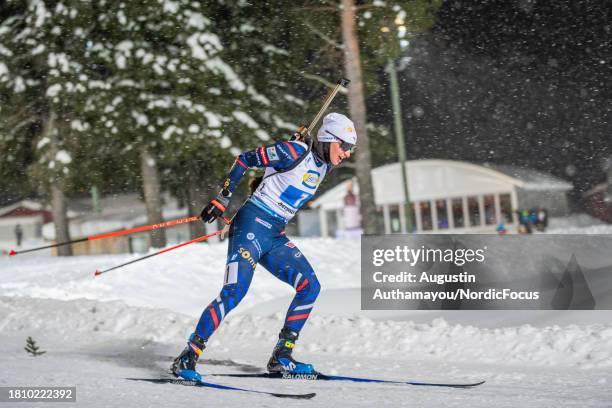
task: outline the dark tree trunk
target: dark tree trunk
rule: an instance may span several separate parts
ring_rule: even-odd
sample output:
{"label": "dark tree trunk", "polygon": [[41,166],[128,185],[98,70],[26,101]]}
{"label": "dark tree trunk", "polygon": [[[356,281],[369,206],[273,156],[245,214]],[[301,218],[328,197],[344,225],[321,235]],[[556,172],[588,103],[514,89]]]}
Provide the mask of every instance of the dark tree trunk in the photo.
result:
{"label": "dark tree trunk", "polygon": [[[163,222],[161,195],[161,188],[155,160],[146,147],[142,147],[140,151],[142,180],[143,184],[144,198],[147,212],[148,224],[155,224]],[[164,229],[154,229],[150,235],[151,247],[156,248],[163,248],[166,244],[166,237]]]}
{"label": "dark tree trunk", "polygon": [[[63,242],[70,241],[69,226],[67,215],[67,209],[65,195],[63,189],[63,181],[57,177],[51,184],[51,197],[52,213],[55,229],[56,242]],[[64,245],[57,247],[57,252],[59,256],[73,256],[72,245]]]}
{"label": "dark tree trunk", "polygon": [[360,207],[363,228],[365,234],[374,234],[378,232],[378,226],[371,174],[371,158],[369,140],[366,127],[366,113],[359,48],[356,26],[355,6],[353,0],[342,0],[341,21],[344,50],[344,61],[346,78],[351,81],[348,91],[349,106],[351,118],[355,125],[358,138],[358,148],[355,155],[356,171],[359,185]]}
{"label": "dark tree trunk", "polygon": [[[67,215],[67,209],[66,198],[64,192],[64,181],[61,177],[61,171],[50,180],[50,186],[52,214],[54,225],[56,242],[65,242],[71,240],[69,232],[69,223]],[[51,110],[47,119],[43,127],[43,137],[50,139],[50,157],[54,161],[58,150],[58,143],[56,131],[56,116],[55,112]],[[72,245],[64,245],[57,247],[57,254],[60,256],[73,256]]]}
{"label": "dark tree trunk", "polygon": [[[188,212],[190,216],[199,215],[203,207],[202,198],[202,192],[200,187],[198,183],[190,178],[188,182],[188,194],[187,200]],[[206,234],[205,227],[204,223],[200,221],[196,221],[189,224],[190,228],[190,233],[191,239],[199,237]]]}

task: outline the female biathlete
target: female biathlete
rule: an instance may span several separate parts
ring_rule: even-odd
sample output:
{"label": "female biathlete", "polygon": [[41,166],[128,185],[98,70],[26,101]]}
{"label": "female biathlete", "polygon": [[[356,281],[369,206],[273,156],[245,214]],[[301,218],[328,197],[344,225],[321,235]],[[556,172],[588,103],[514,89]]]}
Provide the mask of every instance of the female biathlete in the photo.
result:
{"label": "female biathlete", "polygon": [[285,235],[284,227],[301,207],[314,196],[321,182],[332,167],[349,158],[355,147],[357,138],[353,122],[342,114],[331,113],[326,115],[317,134],[317,142],[295,141],[283,141],[240,154],[230,170],[221,190],[202,212],[202,221],[211,223],[225,212],[233,192],[247,169],[251,167],[266,168],[263,179],[252,195],[238,211],[230,227],[227,260],[223,287],[218,297],[205,308],[194,331],[188,339],[187,346],[174,361],[171,370],[175,376],[187,379],[201,379],[196,370],[196,363],[205,348],[206,343],[227,314],[236,307],[246,294],[253,277],[255,266],[260,263],[275,276],[295,288],[296,294],[288,309],[284,324],[267,366],[269,372],[280,372],[306,374],[315,372],[313,365],[299,362],[293,359],[292,352],[299,334],[309,315],[320,290],[320,286],[312,266],[298,249]]}

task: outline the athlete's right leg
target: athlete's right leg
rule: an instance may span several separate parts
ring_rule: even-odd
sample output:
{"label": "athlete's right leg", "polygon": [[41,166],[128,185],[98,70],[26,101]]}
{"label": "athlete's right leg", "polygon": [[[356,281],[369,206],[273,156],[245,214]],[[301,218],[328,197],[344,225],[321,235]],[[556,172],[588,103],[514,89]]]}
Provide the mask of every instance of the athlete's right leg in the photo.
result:
{"label": "athlete's right leg", "polygon": [[237,306],[246,294],[251,283],[255,267],[259,259],[259,252],[252,240],[248,239],[247,235],[252,232],[246,231],[243,225],[236,225],[230,240],[228,248],[228,258],[225,271],[223,287],[218,297],[212,301],[204,310],[196,327],[195,333],[205,341],[207,341],[217,328],[226,315]]}
{"label": "athlete's right leg", "polygon": [[200,318],[195,331],[190,337],[184,350],[175,360],[171,370],[174,375],[190,380],[197,380],[201,379],[196,370],[196,364],[204,349],[208,340],[228,313],[239,304],[247,292],[253,276],[255,261],[248,244],[240,245],[239,237],[235,236],[230,239],[229,248],[231,253],[232,247],[238,247],[229,258],[226,268],[223,287],[218,297],[211,302],[204,310]]}
{"label": "athlete's right leg", "polygon": [[[246,260],[242,259],[230,262],[226,266],[224,281],[224,285],[218,297],[213,300],[204,310],[196,327],[196,333],[206,341],[207,341],[217,328],[226,315],[237,306],[246,294],[252,279],[254,269]],[[242,252],[252,259],[251,251],[247,251]]]}
{"label": "athlete's right leg", "polygon": [[196,363],[210,337],[218,327],[222,320],[231,310],[237,306],[246,294],[250,285],[256,265],[262,253],[261,241],[255,238],[257,234],[265,237],[266,233],[259,228],[256,219],[248,208],[243,207],[237,215],[230,229],[227,261],[223,287],[218,297],[211,302],[204,310],[194,332],[191,336],[184,351],[175,359],[171,372],[186,379],[200,379],[199,375],[195,369]]}

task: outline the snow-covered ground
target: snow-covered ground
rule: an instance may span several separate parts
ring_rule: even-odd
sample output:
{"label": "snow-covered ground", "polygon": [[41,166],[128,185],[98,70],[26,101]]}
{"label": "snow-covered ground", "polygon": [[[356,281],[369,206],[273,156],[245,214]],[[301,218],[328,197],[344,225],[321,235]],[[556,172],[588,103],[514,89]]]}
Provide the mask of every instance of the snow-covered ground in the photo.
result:
{"label": "snow-covered ground", "polygon": [[[209,377],[212,382],[280,392],[317,392],[313,400],[288,400],[294,406],[321,406],[518,407],[612,407],[612,320],[608,311],[535,312],[517,311],[361,311],[359,297],[360,273],[359,240],[303,239],[295,241],[316,269],[323,291],[295,351],[298,358],[312,362],[325,373],[412,380],[455,381],[488,380],[476,389],[441,389],[404,386]],[[245,406],[282,406],[289,402],[268,396],[131,381],[127,378],[154,378],[163,376],[172,359],[182,348],[201,311],[221,290],[226,244],[196,244],[94,278],[93,271],[133,259],[136,255],[77,257],[64,259],[41,255],[24,255],[0,260],[0,386],[77,386],[77,406],[97,407],[118,406]],[[259,267],[244,303],[228,316],[207,347],[199,370],[204,373],[247,372],[264,367],[273,346],[293,290]],[[612,225],[579,225],[572,219],[555,227],[554,233],[612,233]],[[32,358],[23,349],[27,336],[32,336],[47,354]]]}

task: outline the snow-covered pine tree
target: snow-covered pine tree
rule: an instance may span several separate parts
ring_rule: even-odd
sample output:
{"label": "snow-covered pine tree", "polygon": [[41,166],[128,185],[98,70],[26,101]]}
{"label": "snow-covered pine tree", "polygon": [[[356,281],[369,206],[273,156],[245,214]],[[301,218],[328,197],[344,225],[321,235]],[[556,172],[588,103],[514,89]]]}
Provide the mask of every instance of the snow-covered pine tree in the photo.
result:
{"label": "snow-covered pine tree", "polygon": [[[273,4],[262,2],[231,1],[207,2],[207,9],[212,21],[208,29],[219,38],[222,48],[218,55],[230,64],[235,74],[245,84],[246,92],[231,101],[233,108],[231,115],[235,123],[227,122],[217,130],[232,138],[232,153],[236,154],[238,150],[251,149],[262,143],[271,143],[275,140],[286,140],[293,134],[301,120],[307,120],[305,102],[291,94],[296,73],[291,71],[289,51],[280,47],[278,34],[271,35],[279,9]],[[218,184],[231,162],[226,149],[217,149],[209,145],[203,149],[202,144],[195,142],[174,151],[180,155],[172,166],[166,167],[164,174],[165,185],[170,186],[175,195],[185,197],[192,213],[199,212],[203,203],[217,190]],[[237,195],[246,194],[246,188],[236,190]],[[192,231],[193,236],[202,235],[202,231]],[[234,203],[238,204],[242,201],[236,196]],[[206,184],[202,186],[202,180],[207,180]],[[205,158],[203,151],[208,152]],[[192,226],[200,227],[199,223]]]}
{"label": "snow-covered pine tree", "polygon": [[[0,124],[3,136],[9,143],[26,140],[25,146],[33,153],[33,160],[29,167],[29,175],[38,182],[51,200],[55,226],[55,238],[59,241],[69,240],[65,194],[72,177],[86,177],[86,175],[71,171],[72,156],[78,145],[78,136],[74,124],[79,122],[88,78],[83,66],[83,39],[91,21],[90,11],[86,4],[77,1],[70,8],[64,2],[35,0],[26,1],[7,1],[3,6],[0,27],[0,92],[3,98]],[[70,245],[57,248],[60,255],[71,255]]]}
{"label": "snow-covered pine tree", "polygon": [[[93,72],[89,86],[90,91],[86,109],[97,114],[88,135],[103,140],[120,139],[123,146],[118,155],[139,151],[143,177],[145,199],[149,203],[149,222],[160,222],[159,199],[161,173],[168,179],[180,180],[188,168],[185,164],[198,159],[210,161],[209,167],[221,165],[226,169],[232,160],[223,159],[223,164],[215,163],[215,158],[230,150],[236,154],[241,147],[271,139],[262,120],[273,107],[264,96],[240,76],[235,68],[242,61],[225,61],[223,40],[214,31],[215,19],[205,4],[183,0],[152,0],[133,2],[103,0],[95,3],[95,21],[87,35],[87,52],[89,71]],[[200,183],[212,181],[197,179],[207,175],[197,172],[195,180]],[[160,235],[154,246],[164,245],[164,239]]]}

